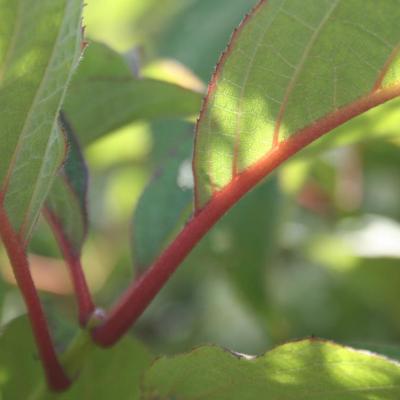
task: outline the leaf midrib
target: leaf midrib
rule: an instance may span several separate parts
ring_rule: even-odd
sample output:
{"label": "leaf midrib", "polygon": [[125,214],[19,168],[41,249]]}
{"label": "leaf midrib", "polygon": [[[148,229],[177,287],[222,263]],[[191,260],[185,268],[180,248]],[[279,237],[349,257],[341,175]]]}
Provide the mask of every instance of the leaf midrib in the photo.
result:
{"label": "leaf midrib", "polygon": [[[34,98],[29,109],[23,126],[19,135],[19,137],[6,174],[2,183],[2,187],[1,192],[4,194],[7,190],[8,184],[17,159],[24,136],[25,136],[28,123],[30,121],[32,112],[36,105],[43,85],[47,80],[49,68],[52,62],[59,38],[60,33],[62,29],[63,24],[61,24],[58,32],[52,49],[51,54],[41,81],[37,90]],[[65,3],[64,12],[68,4],[68,0]]]}
{"label": "leaf midrib", "polygon": [[[62,134],[58,130],[56,125],[57,123],[57,113],[53,118],[53,122],[51,130],[46,146],[42,163],[36,178],[34,188],[28,206],[24,215],[24,218],[20,230],[20,235],[23,235],[26,228],[26,219],[30,212],[33,206],[33,202],[36,198],[38,187],[37,183],[41,176],[42,176],[43,170],[46,164],[45,161],[49,152],[50,147],[51,143],[51,137],[53,134],[58,135]],[[37,93],[38,94],[44,81],[47,79],[47,75],[50,65],[52,65],[55,54],[55,50],[60,40],[60,35],[64,27],[65,23],[65,15],[68,8],[70,4],[69,0],[65,2],[62,20],[60,26],[52,51],[49,62],[46,68],[43,79],[40,85],[39,89]],[[72,72],[70,69],[68,76],[67,83],[71,76]],[[62,95],[58,107],[58,111],[63,99]],[[50,184],[47,190],[51,189]],[[63,91],[65,95],[65,85]],[[58,137],[54,140],[60,140]],[[36,95],[34,100],[36,102]],[[55,129],[57,131],[53,133]]]}

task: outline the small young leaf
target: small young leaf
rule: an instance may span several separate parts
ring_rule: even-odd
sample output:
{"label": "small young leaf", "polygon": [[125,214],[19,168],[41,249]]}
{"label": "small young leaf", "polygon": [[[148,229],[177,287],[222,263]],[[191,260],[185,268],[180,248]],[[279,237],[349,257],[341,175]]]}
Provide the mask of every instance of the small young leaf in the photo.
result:
{"label": "small young leaf", "polygon": [[260,357],[250,357],[232,353],[217,347],[201,347],[189,353],[169,358],[163,357],[156,361],[145,374],[142,387],[144,400],[178,398],[182,400],[200,399],[209,400],[292,400],[322,399],[327,400],[365,400],[369,399],[394,400],[398,398],[400,383],[400,364],[375,354],[357,350],[330,342],[316,339],[308,339],[279,346]]}
{"label": "small young leaf", "polygon": [[60,127],[65,134],[68,145],[68,153],[64,164],[53,183],[48,197],[45,204],[44,212],[54,229],[58,230],[64,237],[72,251],[79,256],[87,231],[87,209],[86,205],[87,185],[88,174],[86,165],[77,140],[65,116],[61,112],[60,117]]}
{"label": "small young leaf", "polygon": [[11,1],[0,1],[0,94],[0,108],[2,156],[0,160],[0,192],[14,229],[18,231],[21,238],[27,243],[35,222],[52,183],[54,175],[64,156],[64,145],[57,126],[57,115],[64,96],[66,86],[81,54],[81,16],[82,0],[60,1],[45,0],[32,2],[27,0]]}
{"label": "small young leaf", "polygon": [[134,77],[122,56],[103,45],[96,43],[91,43],[85,52],[85,56],[76,75],[71,84],[67,94],[64,106],[65,112],[82,144],[88,143],[109,132],[135,120],[168,117],[187,117],[195,115],[200,108],[201,94],[170,83],[151,79],[139,79]]}
{"label": "small young leaf", "polygon": [[237,183],[236,179],[247,173],[242,179],[244,193],[281,161],[318,137],[351,118],[400,94],[400,31],[398,22],[400,15],[400,5],[398,1],[392,0],[377,4],[372,0],[303,1],[261,0],[233,34],[231,42],[221,59],[209,87],[209,91],[198,123],[194,158],[196,210],[200,209],[218,192],[232,182],[233,187]]}

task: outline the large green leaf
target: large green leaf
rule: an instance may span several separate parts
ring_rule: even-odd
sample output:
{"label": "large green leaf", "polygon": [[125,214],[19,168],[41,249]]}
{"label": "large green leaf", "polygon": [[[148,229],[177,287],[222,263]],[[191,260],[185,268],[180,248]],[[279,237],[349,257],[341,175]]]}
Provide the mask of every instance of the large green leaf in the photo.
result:
{"label": "large green leaf", "polygon": [[1,143],[0,174],[1,190],[11,222],[22,238],[27,241],[51,185],[53,177],[65,154],[65,147],[57,125],[57,115],[71,74],[77,64],[81,50],[81,0],[66,0],[58,1],[48,0],[38,1],[20,0],[16,1],[0,0],[0,97]]}
{"label": "large green leaf", "polygon": [[68,152],[65,162],[59,172],[57,177],[54,181],[45,205],[45,213],[54,230],[55,229],[63,236],[65,241],[73,252],[77,255],[79,254],[87,233],[87,206],[86,202],[88,171],[76,138],[68,122],[62,113],[60,116],[60,127],[65,133],[68,145]]}
{"label": "large green leaf", "polygon": [[219,64],[209,87],[209,92],[197,128],[194,164],[196,185],[196,209],[201,208],[218,192],[251,166],[255,172],[268,157],[282,150],[282,143],[292,152],[341,123],[377,104],[399,95],[400,67],[399,45],[400,31],[398,22],[400,15],[400,3],[396,0],[389,0],[378,4],[372,0],[348,0],[322,1],[273,0],[261,1],[235,32],[229,45]]}
{"label": "large green leaf", "polygon": [[141,79],[134,77],[127,64],[120,55],[103,45],[96,43],[90,43],[80,67],[69,88],[64,107],[67,116],[81,142],[85,144],[96,139],[102,135],[136,120],[145,119],[153,119],[165,117],[187,117],[195,115],[200,108],[201,94],[170,83],[146,78]]}
{"label": "large green leaf", "polygon": [[232,353],[216,347],[201,347],[186,354],[170,358],[162,357],[153,364],[145,375],[143,382],[143,399],[150,400],[155,399],[164,400],[176,398],[182,400],[198,399],[211,400],[293,400],[321,399],[328,400],[397,400],[400,392],[400,364],[380,356],[346,347],[329,342],[316,339],[310,339],[282,345],[260,357],[255,358]]}

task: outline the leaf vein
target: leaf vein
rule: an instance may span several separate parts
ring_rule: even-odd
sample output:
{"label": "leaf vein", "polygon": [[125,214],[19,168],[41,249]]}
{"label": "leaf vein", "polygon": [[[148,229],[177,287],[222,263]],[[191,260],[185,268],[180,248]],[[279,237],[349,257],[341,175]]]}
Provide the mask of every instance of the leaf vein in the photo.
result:
{"label": "leaf vein", "polygon": [[339,0],[334,0],[332,4],[314,32],[311,37],[309,42],[305,48],[303,54],[287,87],[282,104],[278,114],[277,119],[274,130],[273,137],[273,148],[277,145],[279,141],[279,136],[281,125],[288,102],[291,94],[307,60],[307,58],[311,51],[321,31],[339,4]]}

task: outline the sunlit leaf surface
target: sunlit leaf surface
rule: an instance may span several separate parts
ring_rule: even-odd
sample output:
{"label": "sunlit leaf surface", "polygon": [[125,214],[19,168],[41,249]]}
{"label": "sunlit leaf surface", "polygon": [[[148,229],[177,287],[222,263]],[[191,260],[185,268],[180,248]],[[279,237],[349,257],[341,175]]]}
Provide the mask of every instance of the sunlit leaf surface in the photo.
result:
{"label": "sunlit leaf surface", "polygon": [[398,53],[400,36],[398,21],[400,16],[400,3],[395,0],[380,3],[378,8],[375,1],[348,0],[320,1],[272,0],[261,1],[236,31],[226,52],[221,59],[210,85],[207,99],[198,124],[194,163],[196,186],[196,207],[200,208],[237,176],[285,141],[294,137],[303,128],[311,126],[324,117],[341,110],[362,98],[397,87],[400,79],[400,57]]}
{"label": "sunlit leaf surface", "polygon": [[157,399],[162,400],[173,399],[190,400],[194,399],[215,400],[307,400],[312,399],[339,400],[397,400],[400,389],[400,365],[396,362],[371,353],[356,350],[329,342],[316,339],[310,339],[286,344],[278,347],[257,358],[244,356],[215,347],[201,347],[189,353],[169,358],[164,356],[153,364],[145,375],[143,382],[143,399],[150,400]]}

